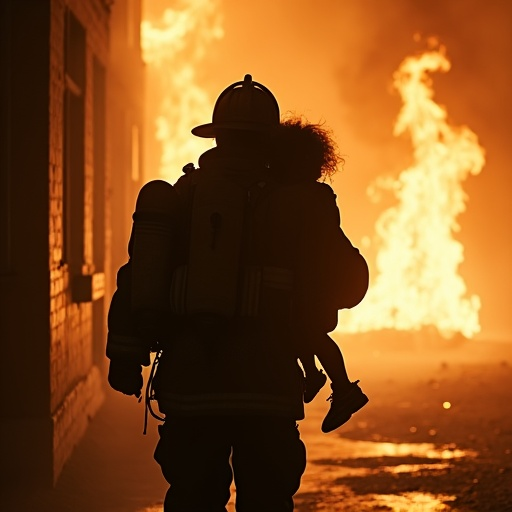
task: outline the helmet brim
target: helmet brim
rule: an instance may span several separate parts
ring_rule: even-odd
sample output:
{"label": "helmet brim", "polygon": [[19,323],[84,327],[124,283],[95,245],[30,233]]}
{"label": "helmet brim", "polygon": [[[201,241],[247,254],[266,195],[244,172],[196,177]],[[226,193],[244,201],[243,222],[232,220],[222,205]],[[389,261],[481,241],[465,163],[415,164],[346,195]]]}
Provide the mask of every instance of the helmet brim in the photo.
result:
{"label": "helmet brim", "polygon": [[213,123],[209,123],[201,125],[194,127],[191,131],[191,133],[196,136],[204,138],[215,138],[215,131]]}

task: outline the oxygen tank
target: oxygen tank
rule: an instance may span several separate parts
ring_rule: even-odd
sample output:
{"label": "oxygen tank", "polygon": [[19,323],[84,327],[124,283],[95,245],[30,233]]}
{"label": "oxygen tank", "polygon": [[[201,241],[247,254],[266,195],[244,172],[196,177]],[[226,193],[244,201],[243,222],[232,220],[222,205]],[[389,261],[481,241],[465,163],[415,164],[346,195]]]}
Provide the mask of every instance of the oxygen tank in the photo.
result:
{"label": "oxygen tank", "polygon": [[172,185],[162,180],[154,180],[143,186],[139,193],[133,218],[133,243],[131,261],[132,281],[131,306],[139,331],[147,334],[156,335],[163,323],[169,315],[169,300],[172,274],[174,269],[173,240],[177,211],[176,193]]}

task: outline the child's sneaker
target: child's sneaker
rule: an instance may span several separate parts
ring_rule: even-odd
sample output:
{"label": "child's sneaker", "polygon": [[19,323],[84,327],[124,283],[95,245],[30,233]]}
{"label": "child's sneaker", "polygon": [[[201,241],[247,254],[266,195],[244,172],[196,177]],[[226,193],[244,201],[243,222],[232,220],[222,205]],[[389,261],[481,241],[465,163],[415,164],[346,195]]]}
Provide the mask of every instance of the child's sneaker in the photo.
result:
{"label": "child's sneaker", "polygon": [[330,409],[323,421],[321,429],[325,433],[327,433],[338,428],[349,420],[353,414],[359,410],[368,403],[369,399],[362,391],[358,385],[359,380],[358,380],[350,384],[350,390],[341,396],[337,395],[335,391],[327,398],[327,401],[331,401]]}
{"label": "child's sneaker", "polygon": [[312,375],[307,375],[305,381],[304,402],[307,403],[311,402],[320,390],[325,384],[327,379],[326,375],[324,374],[322,370],[318,370]]}

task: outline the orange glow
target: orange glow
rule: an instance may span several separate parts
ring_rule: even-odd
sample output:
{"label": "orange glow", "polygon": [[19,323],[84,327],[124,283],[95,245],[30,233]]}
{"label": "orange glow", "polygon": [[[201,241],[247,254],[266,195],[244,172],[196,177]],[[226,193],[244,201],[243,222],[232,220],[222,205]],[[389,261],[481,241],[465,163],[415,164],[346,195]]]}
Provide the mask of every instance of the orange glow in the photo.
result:
{"label": "orange glow", "polygon": [[380,495],[376,495],[375,499],[380,505],[393,512],[398,512],[406,510],[409,512],[440,512],[453,510],[447,503],[454,501],[457,496],[445,495],[435,495],[419,492],[406,492],[398,496]]}
{"label": "orange glow", "polygon": [[[396,178],[378,178],[367,190],[375,201],[381,191],[386,190],[394,195],[397,204],[383,212],[375,224],[375,236],[364,238],[376,255],[369,292],[362,304],[353,310],[340,313],[339,332],[355,333],[388,329],[411,331],[434,327],[442,336],[449,338],[458,333],[469,339],[480,331],[480,296],[467,294],[466,284],[458,271],[464,259],[464,246],[453,236],[460,230],[456,219],[465,209],[467,197],[461,185],[468,175],[480,173],[485,163],[484,152],[473,132],[465,126],[455,126],[450,123],[445,108],[435,102],[430,76],[432,72],[448,72],[451,66],[441,47],[405,59],[394,75],[394,85],[404,102],[394,128],[394,136],[409,134],[413,148],[413,163]],[[210,120],[213,100],[202,85],[201,69],[212,43],[225,37],[219,0],[186,0],[166,10],[159,19],[142,21],[141,31],[144,59],[158,84],[158,94],[149,95],[148,101],[155,113],[149,127],[160,146],[161,154],[157,170],[151,166],[149,179],[160,177],[172,183],[180,176],[183,165],[189,162],[197,163],[198,156],[211,146],[212,142],[191,136],[190,128]]]}
{"label": "orange glow", "polygon": [[209,45],[216,40],[223,37],[222,20],[218,10],[216,0],[186,0],[166,9],[161,19],[155,22],[145,19],[141,25],[141,44],[145,61],[159,83],[159,93],[154,97],[149,97],[150,108],[156,112],[156,120],[151,120],[149,130],[154,130],[154,136],[161,145],[160,167],[157,176],[150,176],[150,180],[157,177],[173,182],[180,176],[183,166],[189,162],[197,163],[197,157],[212,145],[210,141],[191,136],[190,131],[193,126],[207,122],[211,117],[212,100],[200,84],[199,71]]}
{"label": "orange glow", "polygon": [[448,338],[459,332],[469,339],[480,330],[479,319],[480,299],[476,294],[466,298],[466,285],[457,271],[463,260],[464,247],[453,236],[459,229],[456,217],[464,211],[467,198],[461,185],[469,174],[477,175],[484,166],[484,151],[478,143],[477,136],[466,126],[456,127],[449,123],[446,110],[435,102],[429,73],[437,71],[446,72],[451,68],[442,48],[404,59],[394,76],[394,85],[400,94],[403,104],[394,128],[395,137],[408,132],[412,141],[414,161],[410,167],[400,173],[397,179],[378,180],[375,186],[392,191],[398,203],[382,213],[376,224],[376,273],[373,277],[369,292],[363,303],[352,311],[342,312],[338,330],[346,332],[359,332],[387,329],[410,331],[432,326],[443,336]]}
{"label": "orange glow", "polygon": [[[391,489],[388,494],[378,494],[354,495],[350,483],[346,478],[354,479],[359,478],[371,479],[381,477],[385,474],[419,476],[423,474],[438,474],[443,471],[448,471],[458,462],[477,457],[478,453],[473,450],[462,450],[451,444],[441,446],[433,443],[408,443],[376,442],[350,439],[340,436],[325,436],[315,429],[308,433],[307,442],[309,457],[308,468],[301,481],[301,487],[295,501],[300,505],[302,496],[322,493],[321,510],[332,511],[381,509],[399,511],[452,510],[437,508],[441,501],[449,501],[454,498],[450,496],[437,496],[427,492],[395,492]],[[356,465],[350,462],[356,460],[379,460],[377,467],[362,462]],[[410,457],[421,460],[411,461],[403,460]],[[339,496],[344,496],[344,500],[340,501]]]}

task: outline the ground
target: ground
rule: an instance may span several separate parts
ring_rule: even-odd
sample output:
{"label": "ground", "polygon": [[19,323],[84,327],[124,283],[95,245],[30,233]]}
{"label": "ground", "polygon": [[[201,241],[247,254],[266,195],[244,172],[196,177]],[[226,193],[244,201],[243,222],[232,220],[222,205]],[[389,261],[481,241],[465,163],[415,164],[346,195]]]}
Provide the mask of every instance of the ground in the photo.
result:
{"label": "ground", "polygon": [[[308,451],[308,465],[299,491],[295,498],[296,512],[363,512],[367,511],[392,512],[501,512],[512,511],[512,344],[462,340],[447,342],[434,338],[405,335],[394,337],[389,334],[383,337],[343,338],[338,341],[344,352],[351,379],[357,379],[371,401],[346,424],[331,434],[322,434],[319,425],[329,406],[327,385],[306,409],[306,419],[300,423],[300,430]],[[87,434],[64,469],[54,491],[2,493],[0,510],[10,512],[161,512],[166,485],[152,456],[157,437],[157,421],[150,419],[148,433],[143,436],[144,408],[136,400],[108,391],[105,404],[99,414],[92,420]],[[228,510],[235,511],[231,501]]]}
{"label": "ground", "polygon": [[320,403],[309,414],[309,424],[305,422],[303,432],[309,451],[309,466],[296,501],[298,512],[323,511],[420,511],[499,512],[512,511],[512,345],[461,341],[446,343],[432,339],[427,343],[401,339],[386,346],[370,342],[365,343],[363,351],[347,346],[347,363],[352,377],[361,379],[360,385],[370,398],[370,402],[345,425],[333,433],[324,435],[318,433],[323,410],[318,418]]}

